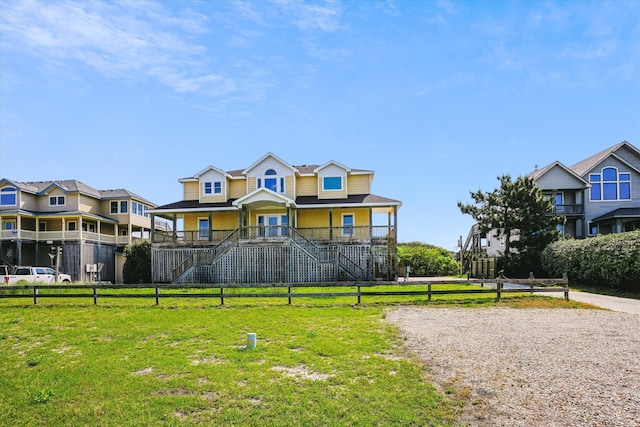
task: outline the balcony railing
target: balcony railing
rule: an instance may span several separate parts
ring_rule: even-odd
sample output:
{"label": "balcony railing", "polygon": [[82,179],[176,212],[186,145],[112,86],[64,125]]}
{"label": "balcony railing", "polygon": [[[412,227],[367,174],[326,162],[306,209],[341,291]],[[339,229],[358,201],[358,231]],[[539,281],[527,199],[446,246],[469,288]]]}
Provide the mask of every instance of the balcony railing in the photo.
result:
{"label": "balcony railing", "polygon": [[87,231],[44,231],[22,230],[13,229],[15,230],[0,230],[0,240],[23,240],[43,242],[50,241],[77,241],[81,240],[104,243],[114,245],[127,245],[138,238],[134,236],[118,236]]}
{"label": "balcony railing", "polygon": [[579,215],[584,214],[584,210],[582,205],[578,204],[564,204],[562,205],[554,205],[553,210],[552,208],[552,213],[558,215]]}
{"label": "balcony railing", "polygon": [[[338,242],[361,241],[382,240],[386,241],[395,239],[395,231],[393,226],[362,226],[358,227],[350,226],[343,227],[307,228],[295,228],[296,233],[311,241],[326,242]],[[155,231],[152,243],[168,243],[202,245],[216,244],[222,241],[236,230],[186,230],[184,231],[171,231],[165,232]],[[242,227],[239,231],[238,238],[242,240],[273,240],[285,238],[292,236],[292,231],[289,226],[274,225],[272,226],[254,226]]]}

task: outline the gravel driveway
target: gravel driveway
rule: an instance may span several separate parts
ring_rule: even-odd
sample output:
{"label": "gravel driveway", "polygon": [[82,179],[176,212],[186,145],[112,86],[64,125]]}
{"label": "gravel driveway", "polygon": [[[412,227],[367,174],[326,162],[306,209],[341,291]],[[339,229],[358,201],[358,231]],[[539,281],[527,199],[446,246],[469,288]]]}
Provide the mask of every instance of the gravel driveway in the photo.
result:
{"label": "gravel driveway", "polygon": [[640,426],[640,315],[598,310],[576,309],[446,308],[402,307],[387,312],[387,320],[399,326],[408,352],[414,355],[424,364],[427,378],[442,390],[453,384],[466,403],[458,421],[464,425],[481,426]]}

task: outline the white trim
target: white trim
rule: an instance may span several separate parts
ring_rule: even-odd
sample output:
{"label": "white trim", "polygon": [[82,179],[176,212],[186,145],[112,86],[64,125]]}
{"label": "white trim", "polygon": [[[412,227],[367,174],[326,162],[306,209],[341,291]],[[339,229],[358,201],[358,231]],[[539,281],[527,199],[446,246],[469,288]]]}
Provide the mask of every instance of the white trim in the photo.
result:
{"label": "white trim", "polygon": [[340,163],[333,160],[330,160],[330,161],[320,166],[312,171],[316,174],[320,172],[319,171],[331,165],[334,165],[344,170],[345,172],[350,173],[351,169]]}

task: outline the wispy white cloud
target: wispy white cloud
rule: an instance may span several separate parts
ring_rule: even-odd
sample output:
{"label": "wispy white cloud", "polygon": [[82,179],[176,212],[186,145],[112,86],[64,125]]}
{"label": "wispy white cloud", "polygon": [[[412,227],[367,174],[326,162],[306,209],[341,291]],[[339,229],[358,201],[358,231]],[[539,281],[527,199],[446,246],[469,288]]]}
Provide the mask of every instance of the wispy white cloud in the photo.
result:
{"label": "wispy white cloud", "polygon": [[176,17],[156,3],[139,2],[115,3],[89,2],[66,2],[11,1],[5,3],[1,20],[4,34],[2,48],[6,50],[20,50],[36,55],[45,61],[54,60],[76,61],[107,76],[130,78],[155,78],[179,91],[187,87],[198,88],[187,83],[195,78],[184,69],[199,64],[206,48],[191,42],[177,31],[198,33],[204,31],[205,16],[189,12]]}

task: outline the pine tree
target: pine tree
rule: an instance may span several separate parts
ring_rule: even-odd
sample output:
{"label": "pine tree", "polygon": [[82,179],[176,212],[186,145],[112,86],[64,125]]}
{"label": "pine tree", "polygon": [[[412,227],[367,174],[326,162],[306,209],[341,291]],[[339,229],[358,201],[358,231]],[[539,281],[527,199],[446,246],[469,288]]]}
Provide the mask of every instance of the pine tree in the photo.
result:
{"label": "pine tree", "polygon": [[457,203],[462,213],[471,215],[477,222],[482,233],[493,232],[496,238],[504,237],[505,249],[503,256],[507,262],[513,254],[512,248],[520,254],[526,251],[542,251],[547,245],[558,238],[557,225],[562,223],[562,218],[551,214],[553,206],[551,199],[545,198],[541,190],[530,177],[519,177],[513,182],[510,175],[499,176],[500,187],[490,192],[470,192],[473,204]]}

